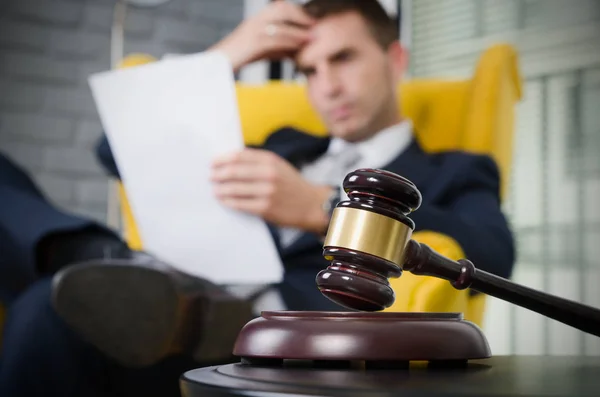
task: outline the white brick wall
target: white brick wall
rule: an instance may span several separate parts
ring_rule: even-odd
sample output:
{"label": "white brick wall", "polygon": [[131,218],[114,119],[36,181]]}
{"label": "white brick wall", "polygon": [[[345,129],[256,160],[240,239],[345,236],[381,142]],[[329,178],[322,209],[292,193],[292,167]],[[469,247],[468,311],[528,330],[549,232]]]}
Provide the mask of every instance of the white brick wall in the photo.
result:
{"label": "white brick wall", "polygon": [[[12,158],[30,172],[47,195],[59,206],[104,221],[106,216],[107,180],[94,155],[93,148],[101,134],[101,127],[88,85],[87,75],[110,68],[110,37],[114,0],[2,0],[0,4],[0,151]],[[158,57],[168,52],[181,53],[201,51],[231,31],[243,17],[243,2],[236,0],[172,0],[167,4],[151,9],[130,8],[127,14],[125,52],[146,52]]]}

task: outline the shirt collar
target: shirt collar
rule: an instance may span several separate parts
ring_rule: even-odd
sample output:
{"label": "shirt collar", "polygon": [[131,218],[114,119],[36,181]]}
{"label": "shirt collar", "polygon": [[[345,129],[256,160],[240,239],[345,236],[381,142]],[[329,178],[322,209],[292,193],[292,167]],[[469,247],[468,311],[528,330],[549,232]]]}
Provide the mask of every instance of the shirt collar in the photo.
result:
{"label": "shirt collar", "polygon": [[390,162],[404,151],[410,144],[412,137],[412,123],[409,119],[386,128],[373,135],[371,138],[356,143],[348,142],[340,138],[332,138],[331,142],[328,148],[328,154],[334,155],[344,150],[353,149],[359,152],[361,158],[360,163],[368,167],[376,167]]}

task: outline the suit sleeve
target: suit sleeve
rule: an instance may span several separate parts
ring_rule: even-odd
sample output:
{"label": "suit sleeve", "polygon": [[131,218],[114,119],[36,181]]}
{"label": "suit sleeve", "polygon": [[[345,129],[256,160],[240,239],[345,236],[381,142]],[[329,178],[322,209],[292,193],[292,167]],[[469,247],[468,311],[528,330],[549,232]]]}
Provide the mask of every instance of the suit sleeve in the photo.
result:
{"label": "suit sleeve", "polygon": [[114,158],[111,150],[110,145],[105,135],[103,134],[98,143],[96,147],[96,155],[98,160],[108,174],[113,177],[120,179],[119,171]]}
{"label": "suit sleeve", "polygon": [[500,182],[498,170],[493,160],[487,157],[475,157],[473,161],[465,167],[460,181],[457,181],[453,196],[448,205],[443,207],[433,206],[424,206],[411,214],[411,218],[415,221],[417,230],[429,230],[447,235],[458,242],[468,259],[472,261],[477,268],[505,278],[510,277],[515,262],[515,250],[513,237],[507,221],[501,210],[499,196],[499,188]]}

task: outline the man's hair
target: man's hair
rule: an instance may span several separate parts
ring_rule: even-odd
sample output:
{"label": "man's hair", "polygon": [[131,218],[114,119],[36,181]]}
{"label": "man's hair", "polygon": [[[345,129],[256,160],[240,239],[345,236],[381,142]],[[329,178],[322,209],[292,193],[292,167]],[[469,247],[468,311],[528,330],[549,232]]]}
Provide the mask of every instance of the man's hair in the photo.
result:
{"label": "man's hair", "polygon": [[331,16],[349,12],[356,12],[363,18],[376,41],[382,48],[386,49],[395,41],[399,40],[399,27],[397,21],[390,17],[378,0],[310,0],[303,6],[306,13],[317,20]]}

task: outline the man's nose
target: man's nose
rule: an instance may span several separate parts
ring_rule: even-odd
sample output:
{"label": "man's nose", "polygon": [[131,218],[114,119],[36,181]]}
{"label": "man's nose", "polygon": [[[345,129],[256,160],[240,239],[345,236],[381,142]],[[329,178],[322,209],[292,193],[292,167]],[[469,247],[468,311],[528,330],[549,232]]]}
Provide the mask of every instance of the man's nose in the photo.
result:
{"label": "man's nose", "polygon": [[334,97],[338,96],[341,92],[342,85],[339,76],[336,74],[334,69],[330,67],[323,67],[319,72],[319,82],[320,90],[323,95],[327,97]]}

